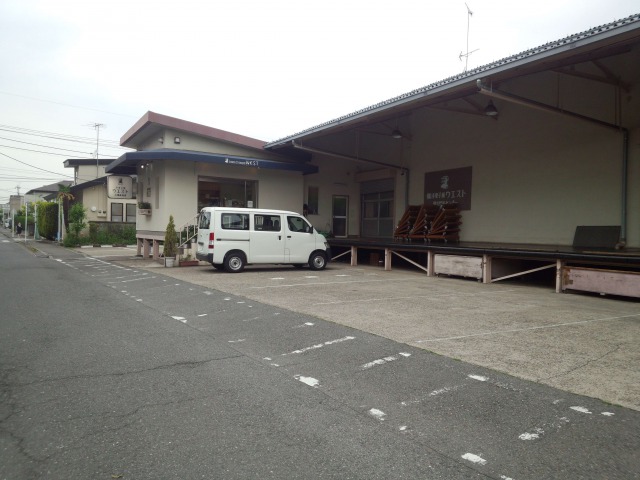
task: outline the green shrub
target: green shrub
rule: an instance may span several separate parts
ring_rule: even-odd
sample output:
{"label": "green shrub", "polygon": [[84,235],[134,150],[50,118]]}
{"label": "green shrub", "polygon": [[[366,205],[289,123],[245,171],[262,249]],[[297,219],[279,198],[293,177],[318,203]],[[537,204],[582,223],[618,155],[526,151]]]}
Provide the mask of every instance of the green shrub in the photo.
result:
{"label": "green shrub", "polygon": [[57,238],[58,228],[58,204],[55,202],[39,202],[37,211],[38,231],[41,236],[48,239],[53,240]]}

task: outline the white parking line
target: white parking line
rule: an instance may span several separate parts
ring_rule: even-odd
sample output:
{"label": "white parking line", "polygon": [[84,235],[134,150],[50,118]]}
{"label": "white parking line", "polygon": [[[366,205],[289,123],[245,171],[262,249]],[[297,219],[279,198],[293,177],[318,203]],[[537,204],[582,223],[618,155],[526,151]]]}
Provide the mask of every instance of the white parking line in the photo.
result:
{"label": "white parking line", "polygon": [[598,322],[618,320],[636,317],[640,317],[640,313],[638,314],[633,314],[615,317],[611,317],[596,319],[562,323],[556,324],[513,329],[499,330],[488,332],[458,336],[418,340],[413,343],[433,342],[450,340],[454,340],[475,337],[526,331],[561,327],[593,323]]}

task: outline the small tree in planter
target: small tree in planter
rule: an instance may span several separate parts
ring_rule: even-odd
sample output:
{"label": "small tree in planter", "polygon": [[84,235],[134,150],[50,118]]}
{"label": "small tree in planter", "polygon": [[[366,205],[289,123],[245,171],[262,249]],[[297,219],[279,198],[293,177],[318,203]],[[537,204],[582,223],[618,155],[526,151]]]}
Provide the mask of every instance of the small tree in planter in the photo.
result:
{"label": "small tree in planter", "polygon": [[[177,252],[177,232],[176,232],[174,220],[172,215],[170,215],[169,222],[166,228],[165,234],[164,245],[164,249],[163,251],[165,259],[165,266],[173,266]],[[171,262],[167,262],[168,259],[171,259]]]}

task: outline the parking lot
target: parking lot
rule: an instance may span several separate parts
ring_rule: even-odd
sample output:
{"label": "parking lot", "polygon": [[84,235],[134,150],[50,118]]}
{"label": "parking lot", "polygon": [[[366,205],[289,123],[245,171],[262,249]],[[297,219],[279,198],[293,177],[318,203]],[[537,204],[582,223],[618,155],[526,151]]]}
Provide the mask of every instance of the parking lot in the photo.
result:
{"label": "parking lot", "polygon": [[487,284],[465,279],[428,277],[420,271],[395,269],[389,272],[372,265],[352,267],[345,263],[331,263],[327,269],[319,272],[287,266],[250,266],[240,274],[224,273],[206,265],[196,267],[164,268],[159,263],[135,257],[135,248],[91,248],[81,250],[83,254],[141,269],[154,270],[161,274],[352,327],[456,359],[487,367],[519,377],[627,407],[640,410],[640,304],[638,300],[578,294],[558,294],[549,288],[532,286],[522,282]]}

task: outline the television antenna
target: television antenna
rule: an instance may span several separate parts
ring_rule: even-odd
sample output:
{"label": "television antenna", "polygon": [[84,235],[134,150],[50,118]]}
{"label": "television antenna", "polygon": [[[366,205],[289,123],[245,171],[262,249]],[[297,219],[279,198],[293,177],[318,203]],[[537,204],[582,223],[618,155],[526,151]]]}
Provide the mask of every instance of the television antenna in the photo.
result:
{"label": "television antenna", "polygon": [[100,128],[104,127],[106,128],[105,124],[95,122],[97,123],[90,124],[86,125],[92,127],[96,130],[96,153],[95,151],[96,157],[96,178],[99,178],[99,144]]}
{"label": "television antenna", "polygon": [[473,14],[469,7],[465,1],[465,5],[467,9],[467,24],[466,47],[466,53],[460,52],[459,58],[461,62],[464,56],[465,62],[465,66],[463,72],[466,72],[468,67],[468,60],[470,55],[480,49],[476,49],[472,51],[469,51],[469,38],[470,24],[470,20]]}

